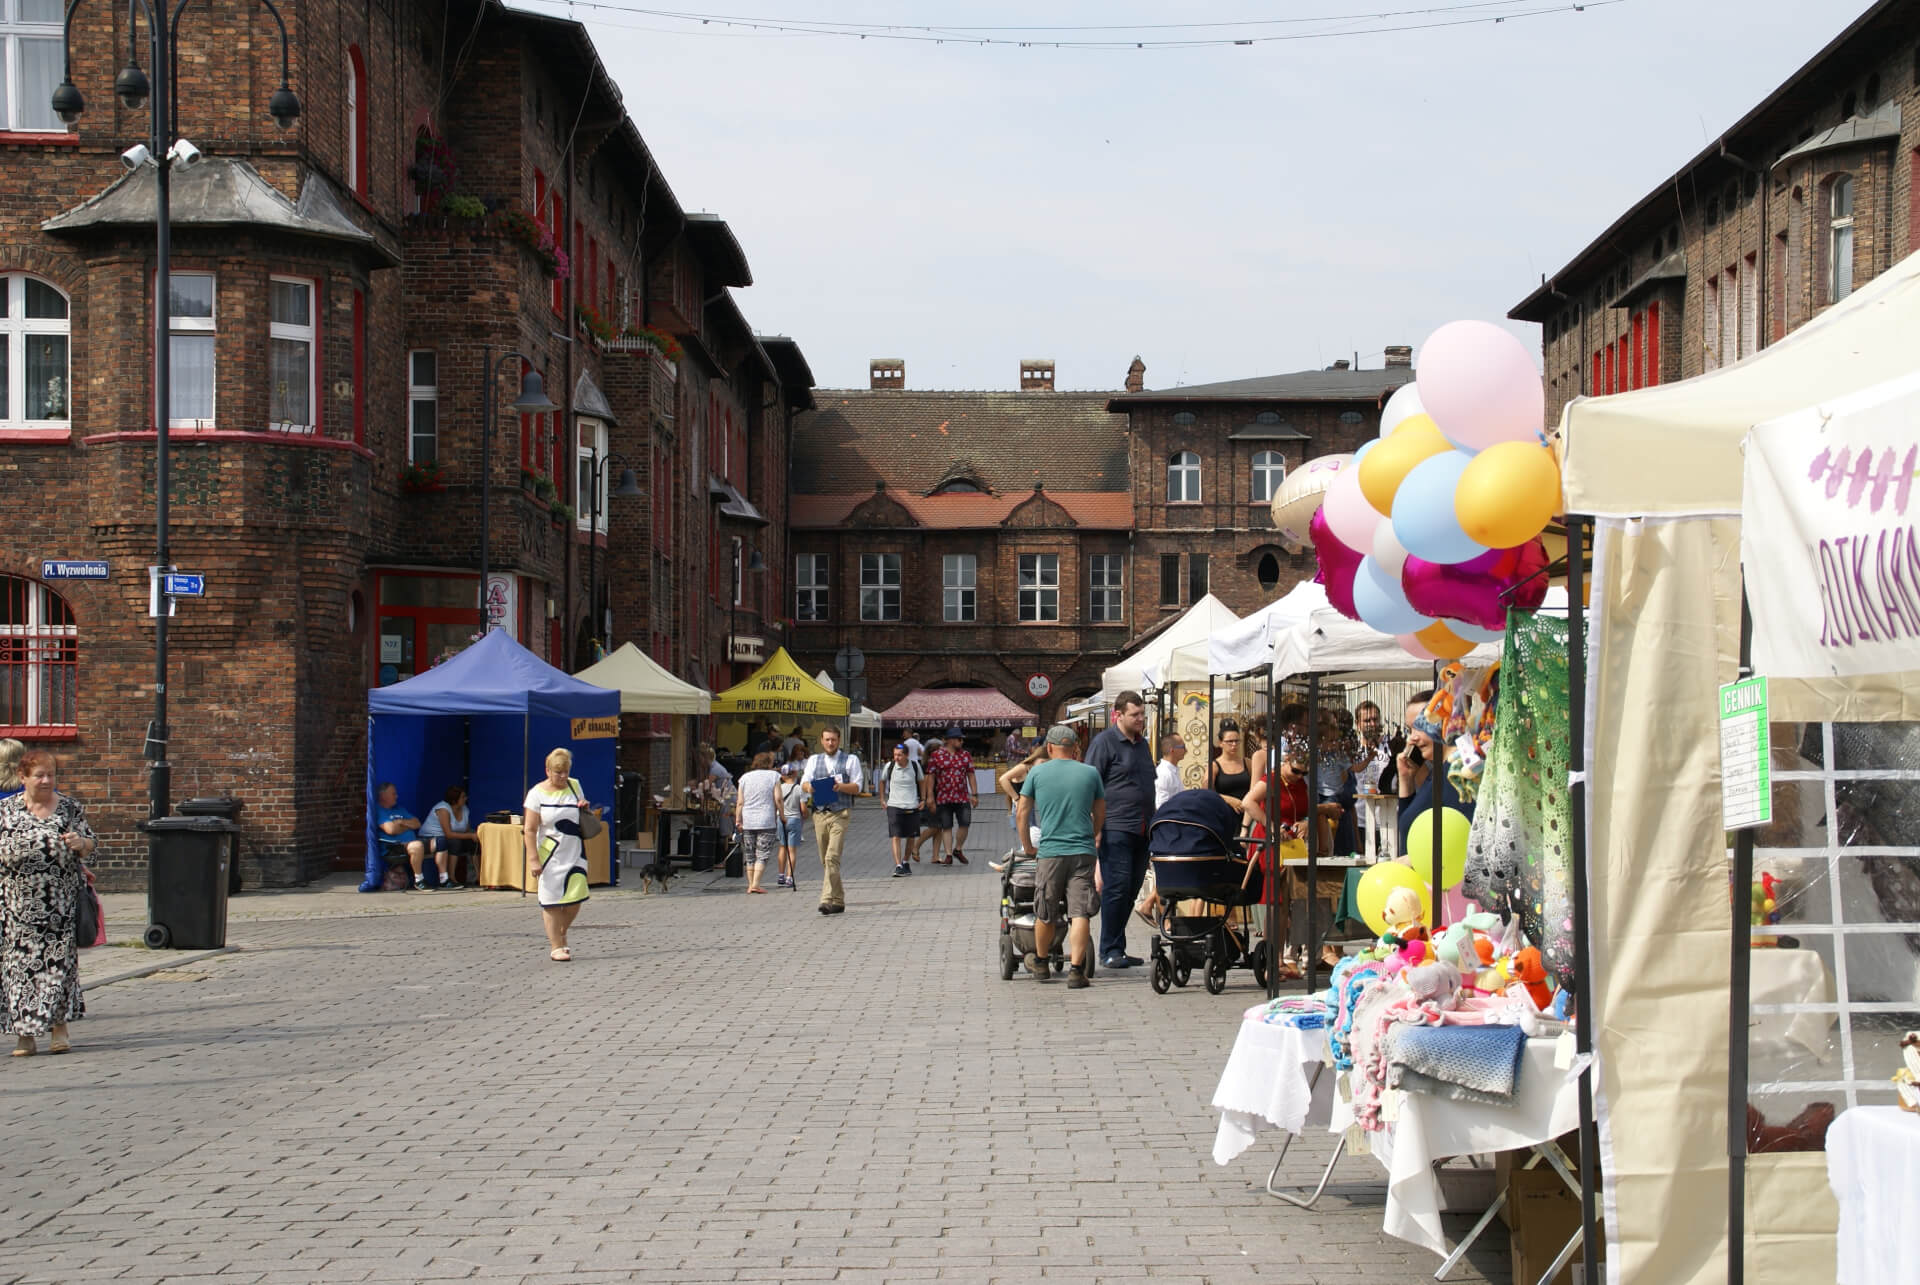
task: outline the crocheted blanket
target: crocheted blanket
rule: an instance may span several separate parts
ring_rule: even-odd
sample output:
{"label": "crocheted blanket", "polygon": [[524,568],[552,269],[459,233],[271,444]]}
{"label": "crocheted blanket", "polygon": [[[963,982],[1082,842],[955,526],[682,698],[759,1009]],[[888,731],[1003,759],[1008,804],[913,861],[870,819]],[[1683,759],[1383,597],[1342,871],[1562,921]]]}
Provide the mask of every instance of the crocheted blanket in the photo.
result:
{"label": "crocheted blanket", "polygon": [[1511,1105],[1517,1089],[1527,1035],[1516,1025],[1464,1025],[1426,1026],[1395,1024],[1387,1033],[1384,1042],[1390,1087],[1448,1098],[1497,1105]]}

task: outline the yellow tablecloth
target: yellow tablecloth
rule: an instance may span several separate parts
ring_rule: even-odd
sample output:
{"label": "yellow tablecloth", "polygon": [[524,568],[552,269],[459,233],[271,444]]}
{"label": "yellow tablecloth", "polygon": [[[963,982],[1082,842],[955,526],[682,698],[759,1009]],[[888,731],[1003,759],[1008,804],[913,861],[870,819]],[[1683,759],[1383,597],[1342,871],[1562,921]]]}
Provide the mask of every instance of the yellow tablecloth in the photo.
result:
{"label": "yellow tablecloth", "polygon": [[[477,829],[480,847],[480,886],[487,888],[520,889],[524,881],[530,891],[535,883],[527,875],[523,826],[515,824],[482,823]],[[599,835],[585,841],[590,885],[604,885],[611,881],[607,828],[603,827]]]}

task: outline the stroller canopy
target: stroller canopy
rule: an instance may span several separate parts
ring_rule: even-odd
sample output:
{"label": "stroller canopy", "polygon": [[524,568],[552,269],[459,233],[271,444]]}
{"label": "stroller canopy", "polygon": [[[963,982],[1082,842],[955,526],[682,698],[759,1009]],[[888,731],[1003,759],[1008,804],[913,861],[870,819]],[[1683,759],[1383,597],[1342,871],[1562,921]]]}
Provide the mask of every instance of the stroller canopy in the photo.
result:
{"label": "stroller canopy", "polygon": [[1240,817],[1219,793],[1206,789],[1186,789],[1174,795],[1154,813],[1149,829],[1149,852],[1161,855],[1226,856],[1234,852],[1232,841],[1240,827]]}

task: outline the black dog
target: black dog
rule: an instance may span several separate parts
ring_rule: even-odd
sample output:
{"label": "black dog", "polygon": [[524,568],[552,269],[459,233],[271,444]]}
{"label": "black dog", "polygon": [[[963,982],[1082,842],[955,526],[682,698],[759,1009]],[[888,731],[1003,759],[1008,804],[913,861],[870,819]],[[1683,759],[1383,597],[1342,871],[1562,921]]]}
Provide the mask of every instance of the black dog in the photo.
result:
{"label": "black dog", "polygon": [[657,885],[658,892],[665,893],[672,875],[671,862],[656,861],[638,869],[641,893],[650,895]]}

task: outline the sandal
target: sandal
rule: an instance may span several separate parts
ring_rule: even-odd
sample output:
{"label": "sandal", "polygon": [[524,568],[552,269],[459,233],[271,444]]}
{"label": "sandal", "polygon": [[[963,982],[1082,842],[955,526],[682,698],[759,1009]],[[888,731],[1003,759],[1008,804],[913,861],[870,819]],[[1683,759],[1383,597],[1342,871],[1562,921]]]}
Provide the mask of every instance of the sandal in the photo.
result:
{"label": "sandal", "polygon": [[34,1037],[22,1035],[17,1037],[16,1046],[10,1055],[17,1058],[34,1056],[38,1051]]}
{"label": "sandal", "polygon": [[570,962],[572,958],[569,947],[562,946],[554,948],[550,951],[550,960],[554,962]]}

